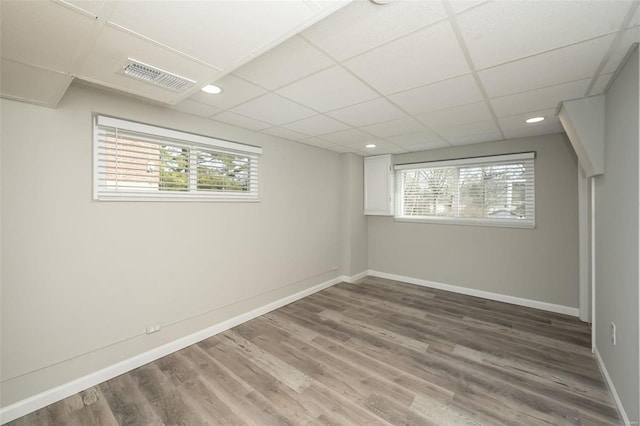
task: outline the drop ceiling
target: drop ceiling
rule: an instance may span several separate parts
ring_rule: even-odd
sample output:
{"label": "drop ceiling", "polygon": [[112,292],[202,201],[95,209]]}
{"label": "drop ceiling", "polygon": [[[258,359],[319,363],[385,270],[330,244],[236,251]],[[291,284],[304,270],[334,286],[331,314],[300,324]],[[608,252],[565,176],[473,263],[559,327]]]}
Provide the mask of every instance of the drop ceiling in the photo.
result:
{"label": "drop ceiling", "polygon": [[[4,97],[55,108],[74,79],[136,96],[188,114],[339,152],[353,152],[363,155],[407,152],[560,132],[562,128],[555,114],[560,101],[601,94],[632,45],[640,40],[640,14],[637,1],[538,0],[534,1],[397,0],[380,6],[365,0],[233,1],[1,1],[0,93]],[[121,68],[131,58],[197,82],[190,88],[176,92],[123,76]],[[220,95],[205,94],[198,89],[213,82],[223,89]],[[542,123],[525,124],[526,117],[546,116]]]}

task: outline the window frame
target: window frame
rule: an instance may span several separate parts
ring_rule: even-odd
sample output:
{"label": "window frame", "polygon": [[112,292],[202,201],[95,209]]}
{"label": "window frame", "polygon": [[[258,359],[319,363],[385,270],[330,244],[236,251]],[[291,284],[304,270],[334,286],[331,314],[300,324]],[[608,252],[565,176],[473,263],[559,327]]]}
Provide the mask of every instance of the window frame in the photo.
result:
{"label": "window frame", "polygon": [[[204,202],[260,202],[259,193],[259,176],[258,172],[259,160],[258,156],[264,151],[259,147],[162,127],[114,117],[101,114],[94,113],[92,117],[93,131],[93,200],[100,201],[141,201]],[[189,165],[187,191],[175,191],[159,190],[155,192],[130,189],[121,191],[107,189],[100,186],[100,149],[102,143],[99,136],[101,129],[114,129],[137,133],[143,135],[148,135],[153,139],[167,139],[167,145],[187,148]],[[198,150],[211,153],[245,156],[249,159],[249,190],[245,192],[225,191],[212,191],[198,190],[196,159],[198,155]]]}
{"label": "window frame", "polygon": [[[531,229],[536,227],[535,208],[535,152],[523,152],[525,153],[508,154],[437,161],[395,165],[394,169],[396,184],[396,206],[394,219],[399,222],[405,222],[483,226],[515,228],[527,228]],[[475,218],[456,216],[412,216],[404,215],[404,176],[403,172],[436,168],[455,167],[459,171],[460,167],[469,167],[505,164],[506,163],[527,163],[532,177],[531,184],[525,186],[525,219],[491,218]],[[459,183],[453,191],[459,195],[460,187]]]}

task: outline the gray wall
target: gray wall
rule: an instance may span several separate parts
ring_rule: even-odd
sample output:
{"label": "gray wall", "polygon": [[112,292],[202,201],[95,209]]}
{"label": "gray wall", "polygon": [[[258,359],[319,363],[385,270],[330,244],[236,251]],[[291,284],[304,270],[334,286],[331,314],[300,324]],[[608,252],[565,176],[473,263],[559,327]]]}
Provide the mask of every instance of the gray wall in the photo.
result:
{"label": "gray wall", "polygon": [[377,271],[572,307],[578,307],[578,231],[577,208],[577,159],[564,135],[556,135],[526,138],[399,155],[394,156],[394,164],[532,151],[536,151],[536,229],[526,229],[398,222],[391,217],[368,217],[369,268]]}
{"label": "gray wall", "polygon": [[[596,344],[630,421],[638,421],[639,417],[639,317],[639,273],[638,269],[639,253],[639,112],[639,81],[638,50],[630,58],[606,94],[605,149],[605,174],[595,178],[596,216],[596,303],[595,310]],[[613,321],[617,327],[617,346],[611,343],[610,325]]]}
{"label": "gray wall", "polygon": [[363,158],[353,153],[346,153],[342,155],[343,176],[342,181],[343,189],[342,193],[343,245],[343,273],[348,276],[352,276],[368,270],[367,233],[367,222],[363,212],[364,208],[364,165]]}
{"label": "gray wall", "polygon": [[[127,98],[82,87],[72,87],[56,110],[1,99],[1,230],[2,242],[1,353],[2,407],[76,378],[339,275],[342,269],[342,160],[339,154],[228,126]],[[92,111],[255,145],[265,148],[260,161],[262,203],[92,202]],[[158,323],[164,328],[156,334],[145,335],[145,326]]]}

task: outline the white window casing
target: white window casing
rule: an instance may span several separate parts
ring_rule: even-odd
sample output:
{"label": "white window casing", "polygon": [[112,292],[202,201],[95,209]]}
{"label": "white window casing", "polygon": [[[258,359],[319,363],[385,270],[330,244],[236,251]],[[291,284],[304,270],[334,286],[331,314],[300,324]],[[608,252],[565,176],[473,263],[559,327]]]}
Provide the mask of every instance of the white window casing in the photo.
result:
{"label": "white window casing", "polygon": [[259,201],[258,160],[262,148],[214,138],[96,114],[93,125],[93,157],[94,177],[93,199],[103,201],[209,201],[254,202]]}
{"label": "white window casing", "polygon": [[398,165],[394,167],[396,175],[396,200],[395,219],[401,221],[470,225],[535,228],[535,152],[524,153]]}

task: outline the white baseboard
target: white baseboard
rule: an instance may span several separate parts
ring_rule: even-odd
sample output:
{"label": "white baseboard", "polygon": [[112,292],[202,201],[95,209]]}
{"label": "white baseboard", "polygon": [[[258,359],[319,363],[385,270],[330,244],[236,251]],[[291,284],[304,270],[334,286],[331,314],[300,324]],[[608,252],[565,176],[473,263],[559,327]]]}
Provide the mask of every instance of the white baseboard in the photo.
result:
{"label": "white baseboard", "polygon": [[594,352],[596,357],[597,363],[605,379],[607,385],[617,407],[620,416],[625,426],[630,426],[631,424],[629,419],[625,411],[621,401],[617,392],[609,375],[603,360],[596,346]]}
{"label": "white baseboard", "polygon": [[[569,307],[466,288],[371,270],[367,270],[352,276],[340,276],[278,300],[169,343],[135,356],[72,381],[48,390],[5,407],[0,408],[0,424],[4,424],[58,401],[167,355],[234,327],[286,305],[343,281],[351,283],[370,275],[463,294],[555,312],[578,316],[578,309]],[[605,375],[610,382],[605,370]]]}
{"label": "white baseboard", "polygon": [[404,282],[421,286],[443,290],[482,298],[497,301],[563,314],[578,317],[580,312],[578,308],[555,304],[512,296],[463,287],[404,276],[387,273],[373,270],[369,270],[367,275]]}
{"label": "white baseboard", "polygon": [[343,281],[350,283],[353,283],[369,275],[369,272],[370,271],[366,270],[352,276],[343,276]]}
{"label": "white baseboard", "polygon": [[337,277],[296,293],[227,320],[192,334],[168,343],[77,379],[4,407],[0,408],[0,424],[4,424],[103,382],[167,355],[246,322],[260,316],[343,281],[351,282],[361,274],[352,277],[344,276]]}

